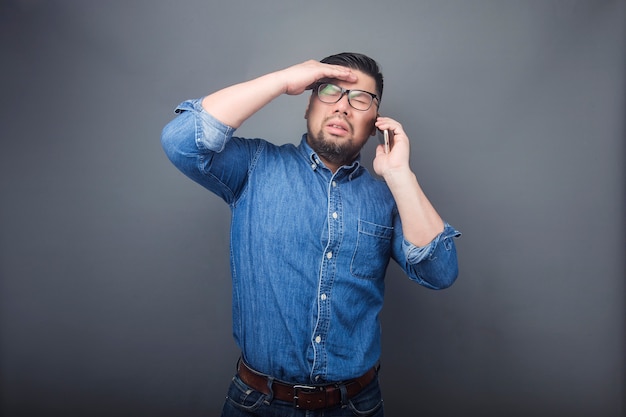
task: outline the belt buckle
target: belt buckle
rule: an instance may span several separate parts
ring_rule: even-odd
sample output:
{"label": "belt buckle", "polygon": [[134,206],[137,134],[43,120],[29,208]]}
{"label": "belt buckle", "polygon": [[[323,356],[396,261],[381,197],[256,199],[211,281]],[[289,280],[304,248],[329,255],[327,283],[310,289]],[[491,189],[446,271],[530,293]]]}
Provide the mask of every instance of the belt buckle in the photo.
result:
{"label": "belt buckle", "polygon": [[301,408],[300,404],[298,403],[299,397],[299,392],[306,393],[313,393],[317,391],[322,391],[324,387],[320,387],[305,385],[294,385],[293,388],[293,401],[294,407],[298,409]]}

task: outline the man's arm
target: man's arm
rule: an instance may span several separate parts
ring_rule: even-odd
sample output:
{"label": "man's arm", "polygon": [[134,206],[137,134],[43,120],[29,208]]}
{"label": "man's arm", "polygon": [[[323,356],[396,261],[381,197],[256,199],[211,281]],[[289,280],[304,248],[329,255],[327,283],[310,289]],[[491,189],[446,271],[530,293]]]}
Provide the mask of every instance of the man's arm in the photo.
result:
{"label": "man's arm", "polygon": [[401,220],[404,237],[407,241],[419,247],[425,246],[444,230],[444,222],[430,202],[423,191],[409,165],[410,146],[409,141],[400,124],[395,120],[385,117],[378,117],[376,127],[381,130],[390,129],[393,133],[393,145],[390,152],[386,154],[382,145],[378,146],[373,166],[376,173],[384,178],[395,199]]}
{"label": "man's arm", "polygon": [[340,66],[325,64],[311,60],[285,69],[264,75],[255,79],[225,88],[205,97],[202,101],[202,107],[217,119],[230,127],[237,128],[246,120],[267,104],[282,94],[297,95],[302,93],[310,86],[320,79],[325,78],[332,78],[352,82],[357,80],[356,75],[348,68]]}

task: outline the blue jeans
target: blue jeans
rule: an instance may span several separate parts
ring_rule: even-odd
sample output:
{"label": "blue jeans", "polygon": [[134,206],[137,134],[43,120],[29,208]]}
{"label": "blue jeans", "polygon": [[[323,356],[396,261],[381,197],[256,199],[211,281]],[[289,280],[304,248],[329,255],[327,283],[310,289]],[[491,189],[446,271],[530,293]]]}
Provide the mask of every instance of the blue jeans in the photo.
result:
{"label": "blue jeans", "polygon": [[310,411],[298,409],[291,403],[273,399],[268,399],[268,395],[264,394],[249,387],[236,375],[231,382],[222,412],[222,417],[339,417],[343,416],[352,417],[384,417],[383,402],[377,376],[372,382],[356,395],[347,401],[347,404],[326,409]]}

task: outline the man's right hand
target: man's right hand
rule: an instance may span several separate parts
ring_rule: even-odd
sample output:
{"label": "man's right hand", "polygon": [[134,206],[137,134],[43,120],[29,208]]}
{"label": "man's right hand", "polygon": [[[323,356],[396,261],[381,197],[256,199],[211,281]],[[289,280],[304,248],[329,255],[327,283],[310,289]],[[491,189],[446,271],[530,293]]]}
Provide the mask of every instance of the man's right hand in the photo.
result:
{"label": "man's right hand", "polygon": [[357,76],[350,68],[336,65],[325,64],[314,60],[311,60],[298,64],[277,72],[277,74],[284,80],[285,86],[284,94],[297,95],[302,93],[306,90],[311,88],[313,84],[322,79],[335,79],[350,82],[357,82]]}

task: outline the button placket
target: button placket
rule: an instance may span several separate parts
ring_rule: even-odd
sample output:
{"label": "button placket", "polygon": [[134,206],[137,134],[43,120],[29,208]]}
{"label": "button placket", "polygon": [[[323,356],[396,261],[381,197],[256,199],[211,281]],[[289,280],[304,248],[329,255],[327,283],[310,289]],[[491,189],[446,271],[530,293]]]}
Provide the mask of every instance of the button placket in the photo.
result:
{"label": "button placket", "polygon": [[320,274],[320,280],[318,296],[318,304],[317,321],[313,333],[312,339],[315,356],[311,375],[317,375],[324,374],[327,366],[327,354],[325,350],[325,341],[330,325],[330,295],[335,277],[335,265],[340,243],[342,239],[343,227],[342,222],[339,220],[341,216],[341,201],[338,183],[333,177],[328,185],[328,205],[327,209],[328,227],[327,243],[324,251]]}

